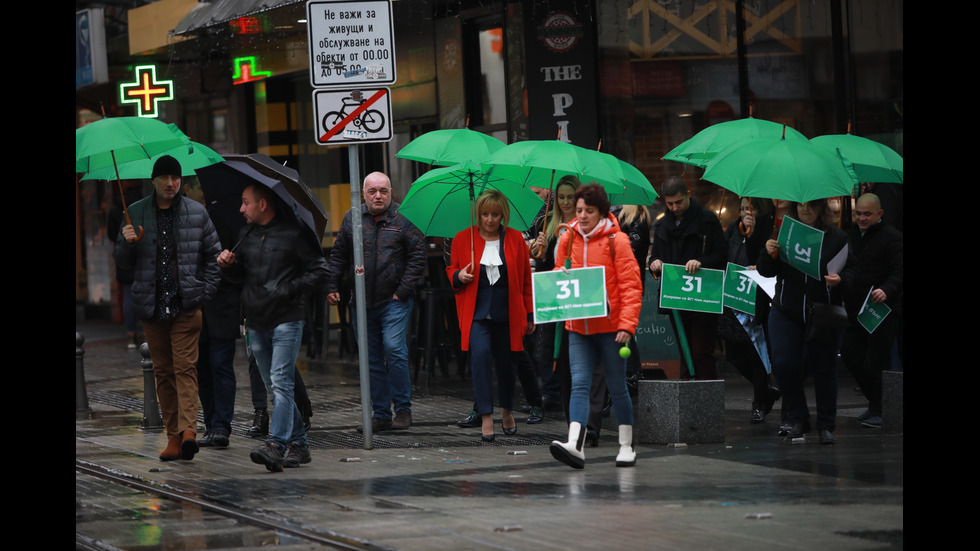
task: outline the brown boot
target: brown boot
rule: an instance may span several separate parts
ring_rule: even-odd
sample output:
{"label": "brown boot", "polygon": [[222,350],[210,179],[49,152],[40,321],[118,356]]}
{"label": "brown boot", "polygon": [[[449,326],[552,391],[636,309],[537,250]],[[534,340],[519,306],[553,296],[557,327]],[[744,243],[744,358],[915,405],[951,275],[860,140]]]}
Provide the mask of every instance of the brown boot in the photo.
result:
{"label": "brown boot", "polygon": [[161,453],[159,457],[160,461],[170,461],[178,459],[181,457],[181,438],[179,434],[169,438],[167,447]]}
{"label": "brown boot", "polygon": [[184,460],[192,460],[194,456],[199,450],[199,446],[196,440],[196,433],[189,431],[183,431],[180,446],[180,458]]}

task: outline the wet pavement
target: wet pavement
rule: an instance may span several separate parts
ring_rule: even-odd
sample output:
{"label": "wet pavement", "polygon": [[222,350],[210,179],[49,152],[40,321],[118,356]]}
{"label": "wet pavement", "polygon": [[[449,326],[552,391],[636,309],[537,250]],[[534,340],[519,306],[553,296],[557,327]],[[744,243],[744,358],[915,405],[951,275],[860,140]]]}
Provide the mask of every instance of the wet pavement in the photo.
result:
{"label": "wet pavement", "polygon": [[[365,450],[358,429],[361,415],[356,356],[327,362],[299,361],[315,409],[310,437],[313,463],[274,474],[249,461],[248,451],[262,442],[243,436],[253,418],[243,344],[236,359],[238,391],[231,446],[226,449],[204,449],[191,461],[160,462],[157,457],[167,442],[162,430],[142,430],[143,384],[139,352],[127,350],[122,327],[95,321],[75,327],[86,339],[83,358],[89,411],[76,412],[76,539],[79,548],[142,550],[248,549],[272,546],[283,550],[328,548],[423,550],[790,549],[878,550],[902,548],[904,511],[903,435],[862,428],[855,418],[867,405],[844,370],[841,374],[836,446],[820,446],[812,433],[806,443],[789,443],[775,436],[779,415],[779,404],[764,424],[750,425],[751,389],[732,369],[726,369],[726,442],[672,446],[638,444],[636,468],[615,468],[615,427],[605,425],[598,448],[586,448],[586,469],[573,470],[553,460],[547,448],[551,440],[565,438],[566,427],[560,412],[550,412],[543,424],[527,425],[519,412],[517,436],[498,434],[494,444],[480,443],[480,429],[461,429],[454,424],[471,409],[471,382],[441,374],[414,388],[412,429],[374,434],[372,450]],[[336,343],[331,343],[327,355],[336,359]]]}

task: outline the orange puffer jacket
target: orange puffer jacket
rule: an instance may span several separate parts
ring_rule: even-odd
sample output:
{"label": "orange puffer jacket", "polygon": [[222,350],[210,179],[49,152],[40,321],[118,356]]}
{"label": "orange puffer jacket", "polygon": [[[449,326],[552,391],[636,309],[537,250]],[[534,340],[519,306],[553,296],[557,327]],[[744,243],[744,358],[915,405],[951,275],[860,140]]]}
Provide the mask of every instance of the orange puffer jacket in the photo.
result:
{"label": "orange puffer jacket", "polygon": [[622,331],[635,334],[641,308],[642,292],[642,278],[631,245],[629,236],[621,230],[615,216],[610,215],[602,221],[588,238],[580,232],[578,219],[570,224],[572,231],[563,232],[555,249],[555,269],[561,269],[565,264],[570,239],[572,240],[571,259],[571,268],[605,266],[605,279],[609,315],[601,317],[566,321],[565,329],[582,334],[593,334]]}

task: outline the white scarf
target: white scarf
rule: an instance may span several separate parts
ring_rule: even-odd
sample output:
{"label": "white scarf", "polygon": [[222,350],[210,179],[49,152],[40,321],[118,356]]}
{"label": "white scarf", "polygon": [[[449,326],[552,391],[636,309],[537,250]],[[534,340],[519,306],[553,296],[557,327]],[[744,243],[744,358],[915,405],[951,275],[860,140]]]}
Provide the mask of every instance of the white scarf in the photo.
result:
{"label": "white scarf", "polygon": [[486,241],[481,260],[481,265],[485,266],[488,279],[491,285],[495,284],[500,276],[499,266],[503,264],[500,255],[500,239],[493,241]]}

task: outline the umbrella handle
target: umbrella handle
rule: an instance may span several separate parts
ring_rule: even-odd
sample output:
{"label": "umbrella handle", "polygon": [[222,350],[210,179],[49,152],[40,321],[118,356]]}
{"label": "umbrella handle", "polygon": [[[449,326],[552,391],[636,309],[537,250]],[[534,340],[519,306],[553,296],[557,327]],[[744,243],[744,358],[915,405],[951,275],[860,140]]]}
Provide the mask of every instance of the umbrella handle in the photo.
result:
{"label": "umbrella handle", "polygon": [[[572,253],[573,241],[573,235],[570,235],[569,241],[567,246],[566,255],[566,259],[569,261]],[[563,228],[571,232],[572,230],[571,226],[566,223],[561,223],[556,229],[556,234]]]}
{"label": "umbrella handle", "polygon": [[[134,228],[137,232],[137,236],[135,242],[139,242],[143,238],[144,234],[144,230],[142,226],[134,226]],[[127,210],[124,205],[124,216],[126,220],[127,225],[132,225],[132,223]]]}
{"label": "umbrella handle", "polygon": [[[550,209],[550,204],[553,199],[555,170],[553,168],[549,188],[549,193],[548,200],[545,205],[545,211],[543,220],[542,231],[546,232],[548,224],[548,216]],[[537,254],[531,253],[530,257],[534,259],[543,259],[547,253],[546,248],[540,248]]]}
{"label": "umbrella handle", "polygon": [[[781,218],[774,221],[774,226],[772,236],[774,240],[778,239],[778,233],[782,222]],[[772,259],[778,259],[778,252],[776,252],[771,254]]]}
{"label": "umbrella handle", "polygon": [[[124,192],[119,174],[118,167],[115,156],[114,151],[110,151],[113,163],[113,165],[117,178],[117,184],[119,188],[120,196],[123,208],[124,215],[127,225],[133,226],[130,218],[126,204],[126,201]],[[139,242],[143,238],[144,232],[142,225],[137,227],[133,227],[137,230],[137,237],[135,242]]]}

